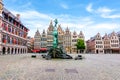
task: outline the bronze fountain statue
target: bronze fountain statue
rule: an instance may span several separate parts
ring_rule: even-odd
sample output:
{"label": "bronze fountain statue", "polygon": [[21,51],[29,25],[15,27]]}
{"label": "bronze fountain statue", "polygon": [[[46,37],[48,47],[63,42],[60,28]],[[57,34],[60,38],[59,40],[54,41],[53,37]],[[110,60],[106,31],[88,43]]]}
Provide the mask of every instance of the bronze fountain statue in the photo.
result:
{"label": "bronze fountain statue", "polygon": [[53,31],[53,47],[49,50],[47,55],[43,55],[41,56],[47,60],[54,58],[67,59],[72,59],[72,57],[64,52],[62,48],[58,48],[58,35],[57,26],[58,22],[56,18],[54,21],[55,23]]}

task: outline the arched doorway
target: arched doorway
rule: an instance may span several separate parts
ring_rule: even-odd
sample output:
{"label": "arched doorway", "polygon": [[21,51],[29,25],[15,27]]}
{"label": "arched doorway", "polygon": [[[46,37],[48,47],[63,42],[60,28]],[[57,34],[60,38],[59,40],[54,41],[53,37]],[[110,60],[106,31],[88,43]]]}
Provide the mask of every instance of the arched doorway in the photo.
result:
{"label": "arched doorway", "polygon": [[18,49],[18,55],[19,53],[19,47]]}
{"label": "arched doorway", "polygon": [[17,49],[15,47],[15,55],[17,53]]}
{"label": "arched doorway", "polygon": [[9,46],[7,50],[8,54],[10,54],[10,50]]}
{"label": "arched doorway", "polygon": [[26,53],[26,50],[25,52],[26,49],[24,49],[24,53]]}
{"label": "arched doorway", "polygon": [[11,50],[11,54],[13,54],[13,49],[14,51],[13,47]]}
{"label": "arched doorway", "polygon": [[22,48],[20,52],[22,55]]}
{"label": "arched doorway", "polygon": [[97,55],[99,53],[97,49],[96,51]]}
{"label": "arched doorway", "polygon": [[5,54],[6,48],[4,46],[2,50],[3,56]]}

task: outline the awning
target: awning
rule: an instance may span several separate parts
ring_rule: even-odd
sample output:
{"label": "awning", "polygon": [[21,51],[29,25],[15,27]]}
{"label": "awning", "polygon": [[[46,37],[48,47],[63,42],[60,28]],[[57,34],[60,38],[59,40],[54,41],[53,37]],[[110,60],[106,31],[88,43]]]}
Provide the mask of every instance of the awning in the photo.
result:
{"label": "awning", "polygon": [[41,50],[37,50],[36,49],[32,50],[32,52],[39,52]]}
{"label": "awning", "polygon": [[40,51],[47,51],[47,48],[40,48]]}

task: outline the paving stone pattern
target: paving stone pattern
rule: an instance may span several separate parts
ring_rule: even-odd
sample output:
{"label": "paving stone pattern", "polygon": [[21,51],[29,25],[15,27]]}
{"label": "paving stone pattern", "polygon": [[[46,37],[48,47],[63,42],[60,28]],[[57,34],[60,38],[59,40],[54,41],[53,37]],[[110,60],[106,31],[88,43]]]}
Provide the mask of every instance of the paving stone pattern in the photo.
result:
{"label": "paving stone pattern", "polygon": [[[58,59],[46,60],[42,58],[40,54],[39,55],[38,53],[36,58],[31,58],[31,55],[33,54],[20,54],[16,55],[1,55],[0,58],[0,80],[120,80],[120,54],[81,54],[86,58],[82,60],[78,60],[70,59],[72,60],[62,59]],[[72,54],[70,55],[74,57],[77,56],[76,54]]]}

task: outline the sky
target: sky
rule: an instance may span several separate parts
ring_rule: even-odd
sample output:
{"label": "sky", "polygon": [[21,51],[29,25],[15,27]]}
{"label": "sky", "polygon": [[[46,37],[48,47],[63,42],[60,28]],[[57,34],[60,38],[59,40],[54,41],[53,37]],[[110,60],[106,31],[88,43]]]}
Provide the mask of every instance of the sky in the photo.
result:
{"label": "sky", "polygon": [[[4,6],[6,8],[12,13],[15,15],[19,13],[21,17],[20,18],[21,22],[30,30],[28,34],[28,36],[34,37],[36,31],[37,31],[38,28],[41,34],[44,28],[46,31],[52,19],[53,22],[57,17],[58,21],[58,25],[59,23],[64,31],[67,27],[69,28],[71,32],[75,31],[79,34],[80,30],[81,31],[83,32],[85,36],[85,40],[87,40],[96,35],[99,32],[103,37],[105,34],[105,33],[109,34],[114,31],[119,33],[120,29],[120,0],[3,0]],[[53,24],[54,26],[54,21]]]}

